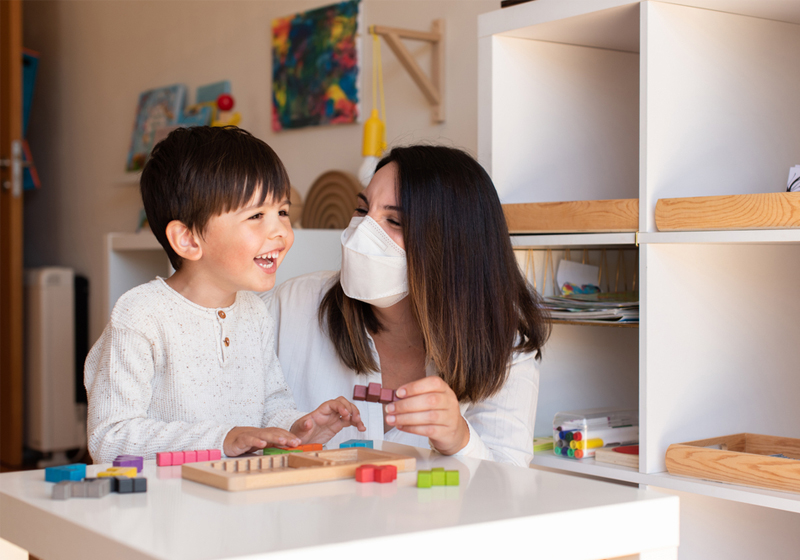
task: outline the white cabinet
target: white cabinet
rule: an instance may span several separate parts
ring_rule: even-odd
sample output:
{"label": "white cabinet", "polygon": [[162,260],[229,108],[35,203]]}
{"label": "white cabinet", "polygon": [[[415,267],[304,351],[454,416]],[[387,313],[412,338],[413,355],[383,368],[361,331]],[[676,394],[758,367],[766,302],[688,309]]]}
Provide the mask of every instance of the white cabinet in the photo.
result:
{"label": "white cabinet", "polygon": [[[638,251],[641,323],[637,330],[556,325],[543,359],[536,433],[547,436],[554,411],[631,403],[633,391],[640,411],[641,451],[639,471],[543,455],[533,461],[542,466],[688,493],[687,505],[700,495],[748,504],[752,523],[768,538],[769,527],[758,525],[760,506],[779,510],[768,522],[778,527],[799,521],[791,512],[800,512],[800,496],[671,476],[665,472],[664,457],[668,444],[746,431],[798,438],[800,430],[800,360],[795,341],[800,340],[800,299],[795,295],[800,272],[800,230],[659,233],[653,214],[658,198],[775,192],[784,190],[788,169],[800,159],[800,0],[686,0],[678,2],[633,2],[621,0],[539,0],[479,16],[479,159],[491,174],[503,203],[639,198],[639,234],[515,235],[515,246],[534,248],[624,247]],[[758,548],[752,543],[739,546],[739,558]],[[781,537],[800,547],[795,530]],[[700,557],[686,550],[681,557]]]}

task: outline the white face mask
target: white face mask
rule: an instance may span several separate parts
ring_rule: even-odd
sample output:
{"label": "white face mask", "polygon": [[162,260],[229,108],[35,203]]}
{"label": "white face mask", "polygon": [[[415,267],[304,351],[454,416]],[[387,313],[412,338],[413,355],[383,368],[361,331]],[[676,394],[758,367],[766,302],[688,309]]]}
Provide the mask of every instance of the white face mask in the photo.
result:
{"label": "white face mask", "polygon": [[368,216],[352,218],[349,226],[342,234],[342,257],[341,284],[344,292],[347,296],[381,308],[389,307],[403,299],[408,293],[406,252],[394,242],[375,220]]}

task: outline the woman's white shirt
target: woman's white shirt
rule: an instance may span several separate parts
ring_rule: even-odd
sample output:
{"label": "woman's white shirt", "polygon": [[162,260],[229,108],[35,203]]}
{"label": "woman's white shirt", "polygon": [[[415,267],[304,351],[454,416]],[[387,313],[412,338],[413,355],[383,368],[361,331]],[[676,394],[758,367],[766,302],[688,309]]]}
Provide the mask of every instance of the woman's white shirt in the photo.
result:
{"label": "woman's white shirt", "polygon": [[[276,351],[287,382],[300,410],[313,410],[323,402],[341,395],[352,401],[354,384],[382,383],[381,371],[358,375],[339,359],[332,342],[319,322],[319,303],[338,277],[338,272],[325,271],[313,273],[288,280],[269,292],[260,293],[277,325]],[[539,374],[534,354],[514,354],[507,382],[500,391],[486,400],[476,403],[461,403],[460,408],[470,430],[469,444],[455,455],[513,463],[520,466],[528,466],[533,457],[532,444],[539,385]],[[428,438],[392,429],[384,434],[383,404],[357,401],[367,432],[358,432],[355,427],[345,428],[327,443],[332,448],[349,439],[383,440],[421,447],[429,446]],[[368,342],[380,369],[379,357],[371,337]],[[436,374],[429,366],[426,375]]]}

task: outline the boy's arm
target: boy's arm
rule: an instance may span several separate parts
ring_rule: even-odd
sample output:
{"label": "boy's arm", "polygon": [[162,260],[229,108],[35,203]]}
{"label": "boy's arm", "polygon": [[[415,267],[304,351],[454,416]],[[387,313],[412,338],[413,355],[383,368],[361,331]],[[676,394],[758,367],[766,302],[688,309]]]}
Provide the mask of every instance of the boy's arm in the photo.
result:
{"label": "boy's arm", "polygon": [[[109,324],[87,358],[85,369],[85,381],[88,397],[88,445],[91,456],[96,463],[110,463],[120,454],[139,455],[152,460],[157,452],[188,449],[222,449],[225,436],[234,426],[222,426],[213,422],[167,422],[150,418],[155,370],[153,355],[154,344],[143,335],[133,330],[117,328]],[[165,411],[164,414],[179,415],[179,410]]]}

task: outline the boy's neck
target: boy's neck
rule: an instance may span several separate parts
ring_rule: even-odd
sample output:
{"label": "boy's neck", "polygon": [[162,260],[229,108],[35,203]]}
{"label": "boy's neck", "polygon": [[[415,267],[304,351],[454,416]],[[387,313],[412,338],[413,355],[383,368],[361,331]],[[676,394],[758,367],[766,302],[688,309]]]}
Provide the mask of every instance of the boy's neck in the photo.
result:
{"label": "boy's neck", "polygon": [[198,271],[193,270],[190,263],[184,262],[182,267],[165,281],[171,288],[190,301],[200,306],[208,308],[222,308],[231,306],[236,301],[236,292],[221,288]]}

